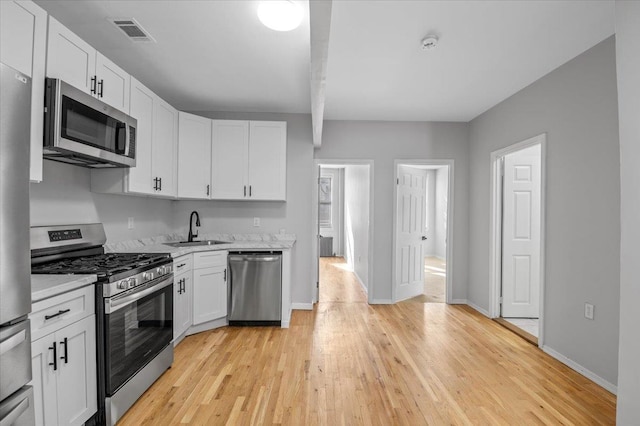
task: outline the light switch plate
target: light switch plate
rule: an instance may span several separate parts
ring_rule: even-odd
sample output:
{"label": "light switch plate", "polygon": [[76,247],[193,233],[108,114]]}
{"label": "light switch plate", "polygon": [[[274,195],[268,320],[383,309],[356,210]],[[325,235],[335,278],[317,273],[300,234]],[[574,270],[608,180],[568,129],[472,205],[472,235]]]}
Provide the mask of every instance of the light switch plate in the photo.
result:
{"label": "light switch plate", "polygon": [[256,217],[254,217],[253,222],[253,226],[256,227],[260,227],[260,218]]}
{"label": "light switch plate", "polygon": [[594,309],[595,309],[594,305],[587,303],[585,303],[585,312],[584,314],[585,318],[592,320],[594,319]]}
{"label": "light switch plate", "polygon": [[134,221],[134,217],[128,217],[128,228],[129,230],[134,229],[135,226]]}

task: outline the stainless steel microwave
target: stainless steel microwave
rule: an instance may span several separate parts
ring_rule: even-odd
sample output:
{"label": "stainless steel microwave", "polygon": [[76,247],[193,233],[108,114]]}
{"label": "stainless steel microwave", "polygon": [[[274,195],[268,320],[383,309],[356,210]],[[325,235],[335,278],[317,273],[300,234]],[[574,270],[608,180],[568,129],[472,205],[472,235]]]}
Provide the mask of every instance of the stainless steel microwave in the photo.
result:
{"label": "stainless steel microwave", "polygon": [[93,168],[134,167],[136,163],[136,119],[110,106],[98,99],[58,79],[47,78],[45,84],[45,102],[43,158]]}

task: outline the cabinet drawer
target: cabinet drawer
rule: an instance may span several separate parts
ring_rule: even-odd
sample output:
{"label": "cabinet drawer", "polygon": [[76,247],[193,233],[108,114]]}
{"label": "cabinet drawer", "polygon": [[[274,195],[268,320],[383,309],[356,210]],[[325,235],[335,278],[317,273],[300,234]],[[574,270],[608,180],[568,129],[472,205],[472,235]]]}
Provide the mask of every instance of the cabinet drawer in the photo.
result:
{"label": "cabinet drawer", "polygon": [[219,266],[226,267],[227,261],[227,251],[212,251],[210,252],[206,252],[194,253],[194,269],[209,267]]}
{"label": "cabinet drawer", "polygon": [[32,304],[32,312],[29,316],[31,321],[31,334],[32,342],[48,334],[56,331],[66,326],[95,313],[95,285],[90,285],[71,292],[52,297]]}
{"label": "cabinet drawer", "polygon": [[193,267],[193,259],[192,254],[173,259],[174,271],[174,275],[182,274],[180,273],[191,270]]}

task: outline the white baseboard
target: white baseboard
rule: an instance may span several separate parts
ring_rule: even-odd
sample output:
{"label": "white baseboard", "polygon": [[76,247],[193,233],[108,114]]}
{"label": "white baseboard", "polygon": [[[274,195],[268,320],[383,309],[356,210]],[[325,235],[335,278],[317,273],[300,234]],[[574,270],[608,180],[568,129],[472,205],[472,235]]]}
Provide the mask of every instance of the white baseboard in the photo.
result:
{"label": "white baseboard", "polygon": [[451,304],[467,304],[467,300],[465,299],[453,299],[448,303]]}
{"label": "white baseboard", "polygon": [[617,386],[611,383],[589,370],[551,348],[545,345],[540,348],[546,353],[569,367],[602,387],[617,396]]}
{"label": "white baseboard", "polygon": [[295,302],[291,304],[291,309],[294,310],[313,310],[313,303],[295,303]]}
{"label": "white baseboard", "polygon": [[366,286],[364,284],[362,280],[358,274],[357,274],[354,269],[354,274],[361,286],[361,287],[365,293],[366,294],[368,295],[368,290]]}
{"label": "white baseboard", "polygon": [[475,310],[479,312],[488,318],[490,318],[489,312],[483,308],[479,306],[474,303],[467,300],[467,305],[471,307]]}
{"label": "white baseboard", "polygon": [[393,304],[394,302],[390,299],[373,299],[370,304]]}

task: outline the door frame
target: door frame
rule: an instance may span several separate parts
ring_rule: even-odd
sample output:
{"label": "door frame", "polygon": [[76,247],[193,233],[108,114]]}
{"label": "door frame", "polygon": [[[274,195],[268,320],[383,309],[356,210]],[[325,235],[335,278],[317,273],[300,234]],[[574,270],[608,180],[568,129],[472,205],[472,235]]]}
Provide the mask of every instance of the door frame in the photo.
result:
{"label": "door frame", "polygon": [[453,304],[453,254],[454,206],[454,159],[394,159],[393,192],[393,197],[394,203],[393,207],[392,236],[392,299],[393,303],[397,303],[397,257],[397,223],[398,219],[397,211],[398,197],[397,182],[400,166],[448,166],[448,173],[447,226],[446,265],[446,291],[445,304]]}
{"label": "door frame", "polygon": [[489,314],[490,318],[500,318],[500,299],[502,280],[502,199],[501,195],[503,190],[500,169],[500,160],[507,155],[535,145],[541,145],[541,164],[540,235],[540,269],[538,346],[542,348],[544,341],[544,305],[545,271],[546,209],[545,205],[546,195],[546,133],[541,134],[495,151],[491,153],[490,162],[491,179],[490,184],[490,259],[489,271],[490,299]]}
{"label": "door frame", "polygon": [[368,231],[369,237],[368,268],[367,299],[368,304],[372,304],[374,299],[375,278],[373,272],[373,247],[375,247],[374,240],[374,192],[375,187],[374,182],[374,160],[367,160],[363,159],[355,160],[333,159],[314,159],[314,171],[312,185],[312,241],[316,241],[312,246],[311,254],[312,256],[312,265],[315,265],[314,272],[315,279],[311,282],[312,305],[318,302],[319,298],[319,226],[318,210],[319,208],[318,191],[318,178],[320,174],[320,166],[359,166],[364,165],[369,167],[369,227]]}

